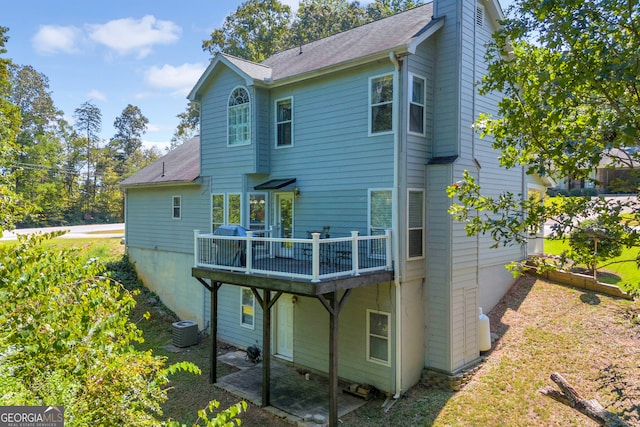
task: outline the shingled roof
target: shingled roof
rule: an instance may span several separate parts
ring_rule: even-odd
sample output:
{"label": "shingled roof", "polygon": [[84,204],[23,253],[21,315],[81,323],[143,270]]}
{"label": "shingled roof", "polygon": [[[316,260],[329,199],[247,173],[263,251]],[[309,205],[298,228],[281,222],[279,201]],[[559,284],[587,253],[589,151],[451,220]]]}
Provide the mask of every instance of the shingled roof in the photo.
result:
{"label": "shingled roof", "polygon": [[120,186],[124,188],[137,186],[193,183],[200,176],[200,137],[196,136],[185,142],[157,160],[121,182]]}
{"label": "shingled roof", "polygon": [[272,80],[277,80],[329,67],[393,50],[407,51],[412,42],[421,36],[433,21],[433,3],[428,3],[401,13],[376,21],[291,49],[276,54],[268,58],[260,64],[273,69]]}
{"label": "shingled roof", "polygon": [[326,72],[388,57],[390,52],[400,55],[414,52],[416,46],[440,28],[444,22],[443,18],[433,19],[433,3],[428,3],[409,10],[315,41],[275,54],[260,64],[223,53],[216,54],[206,70],[188,96],[192,100],[197,99],[199,90],[216,67],[222,63],[244,76],[247,81],[267,86],[272,86],[292,80],[301,79],[310,74]]}

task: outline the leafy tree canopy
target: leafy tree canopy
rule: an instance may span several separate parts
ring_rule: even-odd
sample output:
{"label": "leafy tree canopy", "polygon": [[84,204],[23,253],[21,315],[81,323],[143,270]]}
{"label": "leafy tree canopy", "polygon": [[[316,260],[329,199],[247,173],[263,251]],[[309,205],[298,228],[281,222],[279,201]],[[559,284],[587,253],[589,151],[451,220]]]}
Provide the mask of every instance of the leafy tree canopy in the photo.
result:
{"label": "leafy tree canopy", "polygon": [[290,15],[290,7],[276,0],[248,0],[239,6],[236,12],[227,16],[222,27],[212,31],[210,39],[203,41],[202,49],[213,54],[223,52],[257,62],[261,62],[282,48],[288,28]]}
{"label": "leafy tree canopy", "polygon": [[116,133],[111,142],[114,147],[124,159],[128,159],[131,155],[142,147],[142,137],[146,131],[149,120],[142,113],[139,107],[128,104],[122,112],[120,116],[115,119],[114,126]]}
{"label": "leafy tree canopy", "polygon": [[[638,151],[628,148],[640,146],[640,81],[637,77],[640,69],[640,57],[637,53],[640,42],[640,14],[636,0],[556,0],[518,0],[511,9],[502,29],[495,36],[488,55],[490,66],[480,88],[481,94],[499,90],[504,96],[499,104],[499,117],[481,116],[477,124],[482,136],[492,135],[494,148],[501,151],[500,162],[507,168],[524,167],[528,173],[559,178],[586,178],[606,156],[611,156],[613,164],[634,168],[638,163]],[[470,175],[466,174],[464,180],[450,188],[450,194],[458,197],[459,203],[452,208],[455,217],[468,223],[468,233],[491,233],[499,244],[523,243],[546,219],[556,219],[555,237],[563,237],[579,224],[581,218],[605,216],[622,223],[622,212],[629,211],[636,220],[640,218],[640,212],[633,202],[608,203],[597,198],[579,202],[574,201],[542,206],[534,199],[522,201],[520,195],[506,194],[499,197],[484,197]],[[632,230],[626,238],[626,244],[638,245],[638,233]]]}
{"label": "leafy tree canopy", "polygon": [[[19,160],[19,150],[16,140],[20,130],[21,120],[20,110],[11,100],[11,84],[9,78],[9,68],[11,64],[10,60],[0,56],[0,165],[3,165],[0,175],[0,231],[13,228],[15,221],[19,218],[23,211],[15,191],[14,166]],[[0,26],[0,55],[4,55],[7,51],[5,47],[8,40],[8,28]]]}

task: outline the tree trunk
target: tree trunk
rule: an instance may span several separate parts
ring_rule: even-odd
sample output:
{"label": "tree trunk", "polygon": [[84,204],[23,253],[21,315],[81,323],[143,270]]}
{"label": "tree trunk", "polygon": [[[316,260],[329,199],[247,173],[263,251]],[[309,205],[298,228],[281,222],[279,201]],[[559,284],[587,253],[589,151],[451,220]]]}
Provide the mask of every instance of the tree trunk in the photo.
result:
{"label": "tree trunk", "polygon": [[561,391],[556,390],[550,386],[545,387],[540,390],[541,393],[552,398],[557,401],[575,409],[598,423],[599,425],[609,427],[628,427],[628,424],[623,421],[619,417],[603,408],[601,404],[594,399],[588,400],[581,397],[575,389],[567,383],[567,381],[558,373],[551,374],[551,380],[555,382],[559,387]]}

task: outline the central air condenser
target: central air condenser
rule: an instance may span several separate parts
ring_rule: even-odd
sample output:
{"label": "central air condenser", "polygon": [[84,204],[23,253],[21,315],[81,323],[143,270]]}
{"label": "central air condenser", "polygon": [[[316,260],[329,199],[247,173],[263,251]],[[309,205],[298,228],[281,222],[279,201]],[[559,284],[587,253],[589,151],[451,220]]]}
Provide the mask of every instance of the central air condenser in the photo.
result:
{"label": "central air condenser", "polygon": [[194,345],[198,343],[198,325],[195,321],[184,320],[172,323],[172,342],[174,346],[179,347],[186,347]]}

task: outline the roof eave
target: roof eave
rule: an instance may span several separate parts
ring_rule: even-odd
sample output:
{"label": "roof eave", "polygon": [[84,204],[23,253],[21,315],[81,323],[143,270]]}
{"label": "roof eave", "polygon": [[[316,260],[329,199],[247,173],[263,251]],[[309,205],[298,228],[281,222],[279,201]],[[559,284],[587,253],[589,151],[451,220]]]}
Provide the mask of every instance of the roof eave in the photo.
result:
{"label": "roof eave", "polygon": [[219,63],[223,63],[225,65],[242,78],[244,79],[247,86],[253,85],[257,80],[253,78],[230,61],[221,53],[217,53],[210,63],[193,88],[187,96],[187,98],[191,101],[197,100],[201,88],[207,81],[210,75]]}
{"label": "roof eave", "polygon": [[365,56],[324,67],[315,69],[311,71],[298,74],[272,81],[256,81],[256,85],[275,87],[286,85],[336,72],[345,70],[376,61],[389,60],[389,53],[392,52],[399,56],[403,56],[409,53],[408,49],[408,45],[402,45]]}
{"label": "roof eave", "polygon": [[161,187],[184,186],[198,186],[202,184],[199,181],[199,176],[193,180],[188,181],[184,180],[169,181],[155,182],[135,183],[129,184],[121,184],[118,186],[122,189],[138,188],[149,187]]}
{"label": "roof eave", "polygon": [[407,49],[410,54],[415,54],[417,47],[429,38],[435,34],[438,30],[444,26],[445,20],[445,16],[439,18],[435,18],[430,22],[425,31],[408,44],[408,48]]}

